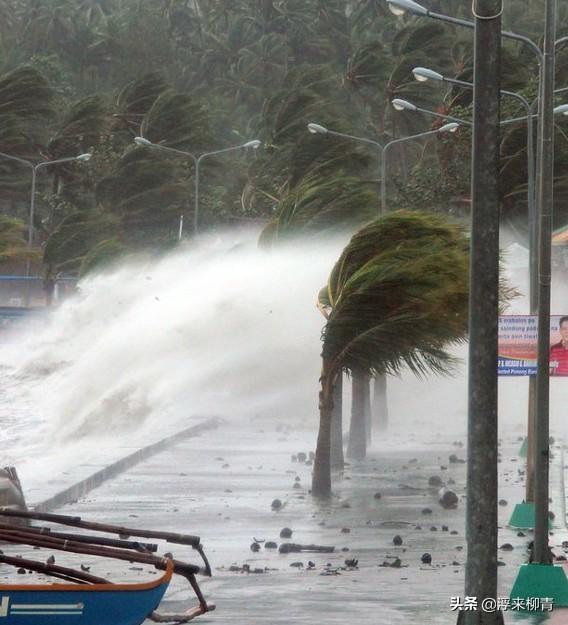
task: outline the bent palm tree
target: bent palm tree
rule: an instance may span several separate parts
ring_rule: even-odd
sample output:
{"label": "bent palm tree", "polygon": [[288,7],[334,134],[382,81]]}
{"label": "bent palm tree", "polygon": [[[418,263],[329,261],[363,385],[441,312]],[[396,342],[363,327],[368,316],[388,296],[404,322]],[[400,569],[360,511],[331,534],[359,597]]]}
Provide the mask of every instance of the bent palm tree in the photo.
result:
{"label": "bent palm tree", "polygon": [[399,211],[371,222],[353,237],[332,270],[327,287],[319,298],[321,303],[329,303],[331,311],[323,333],[322,369],[320,399],[320,425],[311,491],[317,496],[328,496],[331,492],[330,449],[334,386],[338,375],[343,369],[371,374],[397,373],[404,365],[419,376],[431,371],[438,373],[449,373],[454,361],[445,348],[448,344],[463,340],[467,329],[468,274],[468,242],[462,230],[435,215]]}

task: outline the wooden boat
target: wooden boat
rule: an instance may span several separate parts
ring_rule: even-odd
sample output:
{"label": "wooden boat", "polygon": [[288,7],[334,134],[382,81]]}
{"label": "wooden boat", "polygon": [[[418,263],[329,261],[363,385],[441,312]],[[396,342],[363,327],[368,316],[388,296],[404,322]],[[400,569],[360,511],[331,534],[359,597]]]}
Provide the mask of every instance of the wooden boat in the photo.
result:
{"label": "wooden boat", "polygon": [[[196,581],[196,574],[211,575],[211,570],[198,536],[137,529],[84,521],[79,517],[21,511],[0,508],[0,541],[10,543],[50,549],[152,565],[164,573],[152,582],[117,584],[91,574],[86,571],[0,554],[0,562],[60,579],[66,583],[22,584],[0,584],[0,625],[141,625],[147,618],[156,622],[185,623],[215,608],[214,604],[207,603]],[[182,613],[159,613],[157,609],[174,574],[180,575],[188,580],[198,600],[198,605]],[[169,542],[192,546],[202,557],[204,566],[181,562],[168,553],[163,556],[155,555],[157,544],[129,540],[132,536],[159,539]],[[38,520],[100,532],[117,534],[119,538],[60,532],[44,526],[15,526],[9,522],[14,519],[32,521]]]}

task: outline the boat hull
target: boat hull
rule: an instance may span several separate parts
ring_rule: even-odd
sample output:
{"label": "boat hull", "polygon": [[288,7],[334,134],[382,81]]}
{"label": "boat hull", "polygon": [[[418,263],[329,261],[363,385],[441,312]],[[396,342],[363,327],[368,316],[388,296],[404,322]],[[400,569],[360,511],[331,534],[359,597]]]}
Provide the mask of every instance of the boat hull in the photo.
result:
{"label": "boat hull", "polygon": [[171,576],[171,569],[165,575],[154,582],[143,584],[127,584],[123,585],[107,584],[80,585],[76,584],[61,584],[20,586],[0,585],[0,625],[141,625],[149,614],[157,608],[167,589]]}

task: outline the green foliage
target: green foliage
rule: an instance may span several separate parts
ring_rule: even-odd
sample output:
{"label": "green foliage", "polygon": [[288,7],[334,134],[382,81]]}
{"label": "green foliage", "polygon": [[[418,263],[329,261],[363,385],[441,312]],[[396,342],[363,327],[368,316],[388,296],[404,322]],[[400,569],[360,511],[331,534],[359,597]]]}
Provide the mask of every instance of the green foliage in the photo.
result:
{"label": "green foliage", "polygon": [[24,224],[17,220],[0,215],[0,261],[12,260],[25,258],[29,256],[24,236],[25,228]]}
{"label": "green foliage", "polygon": [[467,329],[468,277],[468,241],[460,228],[433,214],[397,211],[370,223],[354,235],[332,270],[327,289],[327,301],[332,307],[323,334],[323,356],[330,372],[359,369],[372,374],[397,373],[404,364],[418,375],[430,370],[441,373],[446,372],[454,360],[445,350],[447,344],[463,339]]}
{"label": "green foliage", "polygon": [[82,259],[79,272],[80,276],[104,269],[125,255],[128,250],[127,246],[116,239],[104,239],[90,248],[86,255]]}
{"label": "green foliage", "polygon": [[[235,219],[255,217],[270,221],[262,240],[272,243],[295,232],[311,236],[338,228],[353,229],[375,214],[379,155],[373,147],[306,132],[306,124],[313,121],[334,130],[386,143],[390,139],[436,127],[431,118],[410,112],[395,113],[389,102],[399,96],[441,113],[471,117],[471,92],[434,83],[418,84],[410,71],[419,64],[469,81],[472,69],[471,32],[411,15],[396,19],[383,0],[233,0],[4,0],[0,6],[0,150],[36,162],[93,150],[91,164],[46,167],[38,181],[38,226],[48,238],[66,216],[78,210],[104,212],[117,220],[121,243],[136,246],[169,246],[175,238],[178,215],[192,216],[192,163],[173,158],[165,162],[157,154],[131,155],[133,137],[142,134],[153,141],[197,153],[233,145],[258,137],[265,147],[252,157],[243,153],[205,161],[200,198],[204,228],[215,228]],[[462,128],[457,135],[429,141],[427,151],[406,143],[392,150],[389,159],[389,207],[428,208],[443,213],[469,204],[469,133]],[[522,125],[504,128],[502,146],[502,202],[504,217],[524,218],[526,207],[526,139]],[[503,86],[533,98],[537,72],[534,57],[520,44],[508,40],[503,47]],[[4,210],[24,218],[29,204],[29,171],[17,164],[0,158],[0,186]],[[504,27],[540,39],[544,0],[524,4],[518,0],[505,6]],[[566,169],[568,149],[563,120],[559,120],[556,155],[557,225],[568,219]],[[470,19],[470,7],[457,0],[430,0],[429,9]],[[568,46],[561,46],[557,64],[557,84],[566,82]],[[518,106],[503,100],[504,115],[519,114]],[[562,18],[568,9],[561,4],[558,36],[564,35]]]}

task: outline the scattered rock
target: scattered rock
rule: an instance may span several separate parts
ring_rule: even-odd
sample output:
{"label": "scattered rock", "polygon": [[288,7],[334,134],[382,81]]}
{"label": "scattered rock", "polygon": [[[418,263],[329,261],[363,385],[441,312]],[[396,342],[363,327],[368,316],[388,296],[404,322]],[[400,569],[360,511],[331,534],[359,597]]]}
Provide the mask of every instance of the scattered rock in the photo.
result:
{"label": "scattered rock", "polygon": [[454,535],[458,535],[458,531],[457,530],[453,530],[449,532],[451,533],[449,534]]}
{"label": "scattered rock", "polygon": [[[520,531],[517,532],[517,537],[524,537],[526,536],[524,532]],[[567,545],[568,547],[568,543],[567,541]]]}
{"label": "scattered rock", "polygon": [[380,492],[376,492],[374,495],[374,499],[378,500],[382,498],[382,494]]}
{"label": "scattered rock", "polygon": [[431,476],[428,481],[429,486],[434,487],[439,487],[443,485],[443,481],[442,480],[439,476],[435,475],[436,476]]}
{"label": "scattered rock", "polygon": [[453,561],[451,564],[454,566],[460,566],[460,563],[456,561]]}
{"label": "scattered rock", "polygon": [[293,489],[301,489],[302,487],[300,483],[298,482],[294,482],[293,487]]}
{"label": "scattered rock", "polygon": [[48,557],[46,561],[47,564],[54,564],[55,562],[55,557],[52,555]]}
{"label": "scattered rock", "polygon": [[507,506],[508,504],[508,502],[504,499],[500,499],[499,502],[498,502],[500,506]]}
{"label": "scattered rock", "polygon": [[299,462],[304,463],[307,459],[307,455],[303,452],[301,452],[297,454],[298,463]]}
{"label": "scattered rock", "polygon": [[566,556],[562,555],[556,557],[556,561],[565,561],[567,560]]}
{"label": "scattered rock", "polygon": [[402,545],[403,541],[401,536],[399,535],[395,535],[393,538],[393,544],[397,546],[398,546]]}
{"label": "scattered rock", "polygon": [[341,533],[342,533],[346,534],[351,532],[351,530],[352,529],[348,528],[345,527],[341,529]]}
{"label": "scattered rock", "polygon": [[280,510],[282,507],[282,501],[279,499],[274,499],[271,504],[272,511],[273,510]]}
{"label": "scattered rock", "polygon": [[351,569],[355,569],[358,568],[358,559],[346,559],[344,562],[347,567]]}
{"label": "scattered rock", "polygon": [[299,476],[296,476],[295,478],[295,482],[299,482],[301,481]]}
{"label": "scattered rock", "polygon": [[351,504],[349,502],[345,502],[341,504],[341,508],[346,509],[347,509],[351,508]]}
{"label": "scattered rock", "polygon": [[457,495],[454,491],[447,488],[443,488],[438,492],[438,496],[440,505],[446,509],[452,509],[456,508],[459,501],[459,499]]}
{"label": "scattered rock", "polygon": [[421,557],[421,562],[425,564],[431,564],[432,560],[432,558],[431,554],[427,553],[424,553]]}
{"label": "scattered rock", "polygon": [[254,542],[250,545],[250,550],[255,553],[259,551],[260,551],[261,547],[260,543]]}
{"label": "scattered rock", "polygon": [[497,566],[506,566],[506,563],[504,561],[498,560],[497,562]]}
{"label": "scattered rock", "polygon": [[432,510],[431,509],[426,507],[427,508],[423,508],[421,512],[423,515],[432,514]]}
{"label": "scattered rock", "polygon": [[514,548],[512,544],[508,543],[504,543],[504,544],[500,546],[500,549],[504,551],[512,551]]}
{"label": "scattered rock", "polygon": [[460,459],[457,455],[453,454],[452,453],[449,457],[449,463],[452,464],[462,464],[466,462],[464,459]]}
{"label": "scattered rock", "polygon": [[290,567],[299,568],[303,568],[304,566],[303,562],[294,562],[290,564]]}
{"label": "scattered rock", "polygon": [[441,528],[441,530],[445,532],[449,531],[449,527],[446,525],[442,525]]}
{"label": "scattered rock", "polygon": [[430,531],[437,531],[437,527],[435,526],[431,526],[430,529]]}
{"label": "scattered rock", "polygon": [[18,574],[26,574],[26,570],[23,568],[18,568],[17,571]]}
{"label": "scattered rock", "polygon": [[277,543],[273,541],[267,541],[264,546],[265,546],[265,549],[277,549],[278,547]]}
{"label": "scattered rock", "polygon": [[280,537],[283,538],[291,538],[293,532],[290,528],[286,527],[280,531]]}

